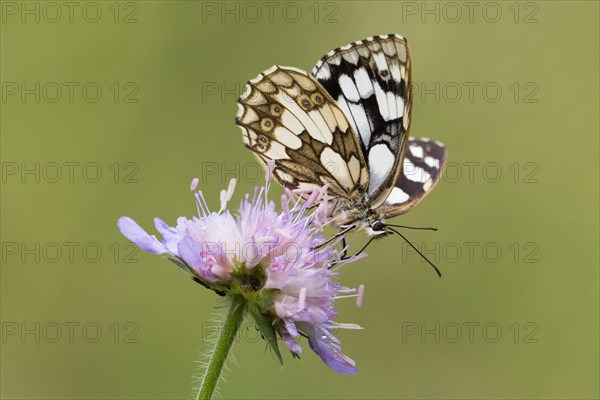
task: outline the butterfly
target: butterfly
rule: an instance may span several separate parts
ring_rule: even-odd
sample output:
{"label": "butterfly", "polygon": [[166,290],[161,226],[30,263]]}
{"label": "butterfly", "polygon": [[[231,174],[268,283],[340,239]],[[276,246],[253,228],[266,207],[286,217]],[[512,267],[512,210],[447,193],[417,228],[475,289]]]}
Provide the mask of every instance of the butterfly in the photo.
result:
{"label": "butterfly", "polygon": [[300,190],[328,186],[328,194],[333,198],[331,215],[346,215],[346,219],[337,227],[344,233],[354,229],[365,231],[371,239],[395,232],[408,241],[395,227],[412,228],[404,226],[386,224],[384,220],[406,213],[422,200],[439,181],[446,158],[446,147],[440,142],[424,138],[409,138],[412,103],[411,86],[411,60],[407,41],[402,35],[391,34],[371,37],[333,50],[320,59],[310,74],[297,68],[274,65],[249,82],[239,100],[236,122],[241,128],[245,145],[265,163],[274,163],[273,175],[285,188]]}

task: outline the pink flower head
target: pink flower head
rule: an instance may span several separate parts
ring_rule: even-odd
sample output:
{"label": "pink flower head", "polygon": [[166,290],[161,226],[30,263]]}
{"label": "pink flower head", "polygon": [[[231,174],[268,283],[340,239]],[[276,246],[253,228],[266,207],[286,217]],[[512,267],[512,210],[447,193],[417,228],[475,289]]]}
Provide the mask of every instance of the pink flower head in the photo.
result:
{"label": "pink flower head", "polygon": [[121,217],[117,223],[122,233],[142,249],[155,254],[167,254],[177,265],[191,273],[196,281],[220,293],[244,296],[248,301],[248,309],[266,340],[281,360],[275,336],[275,331],[294,355],[299,355],[303,350],[297,340],[300,335],[307,337],[311,348],[332,369],[342,374],[356,373],[355,363],[341,352],[340,342],[331,332],[337,328],[360,329],[357,325],[335,323],[334,299],[345,297],[358,296],[357,305],[362,301],[363,288],[349,290],[332,279],[340,267],[361,257],[342,260],[334,246],[338,241],[328,244],[321,233],[322,227],[328,225],[326,188],[316,189],[306,195],[306,201],[288,190],[281,198],[281,211],[276,211],[275,203],[267,199],[269,184],[256,189],[251,199],[248,194],[242,202],[236,216],[227,211],[227,203],[231,199],[235,185],[235,179],[220,195],[220,208],[218,212],[210,212],[202,192],[195,191],[198,182],[195,178],[191,185],[198,209],[198,216],[190,219],[179,217],[174,228],[159,219],[155,219],[156,230],[162,235],[162,241],[150,235],[129,217]]}

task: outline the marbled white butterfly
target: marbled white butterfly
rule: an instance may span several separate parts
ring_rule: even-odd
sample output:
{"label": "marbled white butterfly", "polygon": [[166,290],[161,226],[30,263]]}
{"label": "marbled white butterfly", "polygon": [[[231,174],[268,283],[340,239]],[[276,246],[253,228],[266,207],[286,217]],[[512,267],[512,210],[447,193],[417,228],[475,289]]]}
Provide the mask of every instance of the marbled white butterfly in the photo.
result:
{"label": "marbled white butterfly", "polygon": [[384,220],[407,212],[425,197],[439,180],[446,157],[444,144],[427,139],[415,139],[408,136],[412,104],[411,87],[411,61],[406,38],[396,34],[370,37],[331,51],[318,62],[310,74],[292,67],[273,66],[249,82],[238,102],[239,106],[236,122],[242,130],[245,145],[266,163],[274,162],[273,174],[280,183],[289,189],[306,189],[328,185],[328,193],[335,199],[332,214],[346,213],[347,217],[340,229],[344,233],[352,229],[364,230],[373,238],[394,232],[407,239],[392,228],[401,226],[386,224]]}

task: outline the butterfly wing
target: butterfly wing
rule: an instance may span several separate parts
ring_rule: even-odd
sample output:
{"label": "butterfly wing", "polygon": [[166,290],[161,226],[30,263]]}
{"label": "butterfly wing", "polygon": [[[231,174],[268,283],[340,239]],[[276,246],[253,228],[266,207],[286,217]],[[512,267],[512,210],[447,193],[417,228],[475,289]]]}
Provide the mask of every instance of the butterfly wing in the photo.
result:
{"label": "butterfly wing", "polygon": [[406,40],[401,35],[388,35],[371,37],[334,50],[326,55],[317,63],[312,72],[316,79],[321,83],[347,116],[356,135],[369,169],[368,202],[372,208],[376,208],[383,203],[391,192],[400,175],[403,165],[402,161],[407,143],[411,108],[410,77],[411,65],[409,50]]}
{"label": "butterfly wing", "polygon": [[420,139],[410,138],[408,143],[408,147],[403,162],[403,167],[402,172],[398,178],[390,194],[384,203],[380,208],[383,212],[385,218],[390,218],[404,213],[408,211],[422,200],[433,188],[441,178],[442,170],[445,164],[447,153],[445,146],[439,142],[424,138]]}
{"label": "butterfly wing", "polygon": [[301,70],[289,67],[273,66],[248,83],[245,91],[238,101],[239,107],[236,122],[242,130],[245,145],[251,150],[264,162],[274,161],[275,165],[273,172],[276,179],[284,186],[291,189],[305,189],[329,185],[329,193],[334,197],[352,198],[366,192],[368,185],[368,171],[355,134],[347,118],[324,88],[312,76]]}

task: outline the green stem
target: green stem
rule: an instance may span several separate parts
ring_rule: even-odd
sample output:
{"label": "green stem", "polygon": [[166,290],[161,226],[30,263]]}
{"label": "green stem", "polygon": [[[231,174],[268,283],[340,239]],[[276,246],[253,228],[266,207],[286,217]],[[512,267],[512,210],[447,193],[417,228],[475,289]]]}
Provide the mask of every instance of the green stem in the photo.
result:
{"label": "green stem", "polygon": [[247,304],[246,299],[242,296],[238,295],[234,295],[232,299],[231,307],[221,330],[213,351],[207,368],[201,384],[197,399],[200,400],[207,400],[211,399],[222,370],[224,364],[241,323],[243,319]]}

